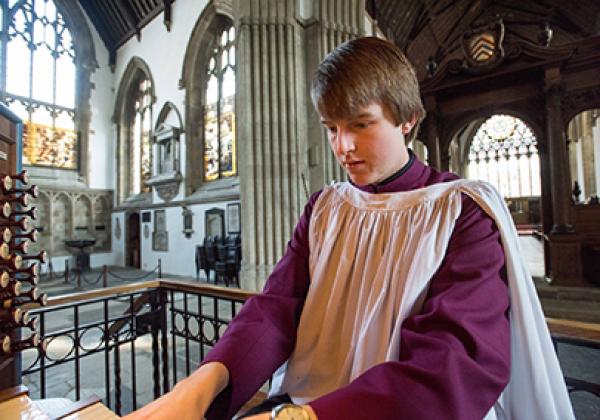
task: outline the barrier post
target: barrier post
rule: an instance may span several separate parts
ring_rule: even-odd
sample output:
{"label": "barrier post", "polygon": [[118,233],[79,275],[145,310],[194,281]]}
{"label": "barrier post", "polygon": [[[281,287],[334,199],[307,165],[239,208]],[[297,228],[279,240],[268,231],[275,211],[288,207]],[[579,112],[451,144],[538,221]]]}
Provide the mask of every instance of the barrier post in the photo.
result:
{"label": "barrier post", "polygon": [[64,274],[65,278],[64,283],[68,283],[69,281],[69,264],[68,259],[65,259],[65,267]]}
{"label": "barrier post", "polygon": [[158,260],[158,277],[159,279],[162,278],[162,263],[160,257]]}
{"label": "barrier post", "polygon": [[105,265],[104,264],[102,269],[103,281],[103,286],[104,288],[108,287],[108,277],[107,266]]}

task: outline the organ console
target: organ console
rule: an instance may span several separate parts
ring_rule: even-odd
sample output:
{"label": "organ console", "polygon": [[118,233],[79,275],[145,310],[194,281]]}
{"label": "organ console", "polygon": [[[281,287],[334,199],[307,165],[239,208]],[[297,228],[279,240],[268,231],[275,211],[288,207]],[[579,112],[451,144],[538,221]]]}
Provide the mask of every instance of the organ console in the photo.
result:
{"label": "organ console", "polygon": [[7,177],[11,179],[11,181],[15,181],[17,180],[26,185],[27,183],[28,185],[29,181],[27,170],[23,170],[17,174],[0,174],[0,178],[3,179]]}
{"label": "organ console", "polygon": [[0,212],[0,216],[6,219],[10,217],[12,212],[12,208],[10,204],[11,203],[5,202],[2,206],[2,208]]}
{"label": "organ console", "polygon": [[10,234],[12,235],[8,237],[10,238],[4,242],[10,242],[11,238],[14,239],[28,239],[33,242],[37,242],[39,235],[38,230],[34,229],[27,233],[22,233]]}
{"label": "organ console", "polygon": [[[27,267],[21,268],[19,268],[11,270],[11,274],[18,274],[16,273],[28,274],[35,277],[39,275],[39,269],[37,265],[36,264],[32,264]],[[22,262],[22,256],[21,258],[21,264]],[[20,280],[23,277],[19,277]],[[16,256],[19,257],[21,256]]]}
{"label": "organ console", "polygon": [[10,269],[16,271],[21,270],[22,262],[22,257],[19,255],[13,255],[12,257],[8,259],[4,259],[0,258],[0,269],[4,268],[6,269]]}
{"label": "organ console", "polygon": [[3,202],[6,202],[19,204],[25,207],[28,207],[30,203],[29,195],[25,194],[20,194],[22,195],[6,195],[2,198]]}
{"label": "organ console", "polygon": [[7,221],[0,221],[0,228],[2,227],[17,228],[23,230],[31,230],[32,226],[30,218],[26,217],[24,217],[17,220],[11,219]]}
{"label": "organ console", "polygon": [[[29,185],[30,180],[27,171],[21,170],[17,154],[21,152],[21,121],[0,103],[0,371],[0,390],[20,384],[19,364],[16,359],[20,357],[19,352],[28,349],[37,349],[44,352],[44,340],[37,331],[37,318],[29,316],[28,312],[24,310],[23,305],[34,306],[47,304],[47,295],[41,292],[37,286],[39,270],[38,263],[48,262],[48,254],[44,251],[28,256],[30,242],[38,241],[38,233],[31,222],[39,217],[37,209],[29,206],[31,199],[40,196],[37,185]],[[27,266],[22,265],[24,261],[29,262]],[[31,332],[26,335],[25,330]]]}
{"label": "organ console", "polygon": [[[8,245],[9,252],[17,252],[21,253],[26,254],[28,253],[29,245],[29,240],[24,240],[18,243],[14,241],[9,242]],[[2,252],[0,248],[0,253]]]}
{"label": "organ console", "polygon": [[8,216],[6,218],[10,217],[19,216],[28,216],[33,220],[37,220],[37,208],[35,207],[31,207],[31,208],[25,211],[16,211],[11,209]]}
{"label": "organ console", "polygon": [[1,229],[0,230],[1,234],[1,238],[3,242],[7,243],[11,241],[12,237],[12,233],[10,229],[8,228],[3,228]]}
{"label": "organ console", "polygon": [[48,261],[48,256],[46,251],[42,250],[41,252],[36,255],[24,255],[22,258],[23,261],[30,260],[37,260],[41,262],[42,263],[47,263]]}

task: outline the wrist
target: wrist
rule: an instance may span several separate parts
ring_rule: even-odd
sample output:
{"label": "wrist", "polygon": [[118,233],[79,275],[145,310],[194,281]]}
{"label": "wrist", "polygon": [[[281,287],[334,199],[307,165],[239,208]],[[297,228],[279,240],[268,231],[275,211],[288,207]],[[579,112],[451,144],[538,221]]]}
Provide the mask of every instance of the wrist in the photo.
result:
{"label": "wrist", "polygon": [[226,388],[229,382],[229,374],[227,368],[221,362],[210,362],[200,367],[188,377],[177,383],[174,388],[174,391],[181,391],[187,393],[201,404],[208,406],[220,392]]}

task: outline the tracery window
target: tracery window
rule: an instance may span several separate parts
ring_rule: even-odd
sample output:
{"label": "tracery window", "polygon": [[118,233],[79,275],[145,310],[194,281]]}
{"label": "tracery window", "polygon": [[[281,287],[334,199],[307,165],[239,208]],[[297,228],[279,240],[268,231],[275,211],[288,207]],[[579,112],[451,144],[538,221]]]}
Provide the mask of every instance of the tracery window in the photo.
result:
{"label": "tracery window", "polygon": [[52,0],[0,0],[0,15],[2,24],[0,35],[2,42],[0,53],[5,55],[2,59],[6,66],[5,77],[0,80],[2,99],[24,121],[23,144],[23,164],[45,166],[66,169],[78,169],[78,138],[75,126],[75,83],[76,77],[75,54],[70,31]]}
{"label": "tracery window", "polygon": [[208,75],[205,93],[204,112],[204,181],[211,181],[237,175],[235,111],[235,32],[234,27],[231,26],[222,31],[208,64]]}
{"label": "tracery window", "polygon": [[136,98],[134,103],[135,109],[133,124],[133,135],[131,141],[132,185],[133,193],[150,192],[150,187],[145,183],[152,175],[151,146],[151,122],[152,88],[151,83],[148,79],[144,79],[139,82]]}
{"label": "tracery window", "polygon": [[514,198],[541,195],[539,156],[537,146],[537,141],[531,129],[520,119],[507,115],[498,114],[492,116],[483,123],[474,136],[469,152],[468,177],[487,181],[494,185],[505,198]]}

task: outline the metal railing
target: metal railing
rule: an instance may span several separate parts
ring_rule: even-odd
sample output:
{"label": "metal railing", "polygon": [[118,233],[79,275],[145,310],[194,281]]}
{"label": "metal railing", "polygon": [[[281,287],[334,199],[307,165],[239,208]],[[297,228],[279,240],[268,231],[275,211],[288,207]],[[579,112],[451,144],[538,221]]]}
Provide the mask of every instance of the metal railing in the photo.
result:
{"label": "metal railing", "polygon": [[76,400],[95,394],[100,396],[106,405],[119,414],[131,411],[168,391],[172,385],[192,371],[200,362],[206,353],[216,342],[244,302],[252,293],[212,286],[196,285],[167,280],[154,280],[51,298],[48,306],[31,308],[29,313],[38,317],[41,335],[45,337],[45,351],[30,349],[23,354],[22,367],[23,383],[29,387],[32,398],[67,397]]}
{"label": "metal railing", "polygon": [[[158,279],[51,298],[47,307],[31,307],[30,313],[39,316],[40,332],[46,339],[46,352],[36,349],[26,351],[23,356],[22,375],[23,383],[29,387],[32,398],[65,397],[75,400],[86,398],[92,394],[100,396],[106,405],[119,414],[130,412],[165,393],[179,380],[191,373],[221,336],[231,320],[239,311],[246,299],[252,296],[251,292],[208,285],[201,285],[165,279]],[[577,339],[560,334],[553,337],[558,351],[564,344],[600,351],[600,340]],[[586,392],[600,398],[600,384],[573,378],[566,376],[566,381],[570,392]],[[557,327],[553,323],[549,321],[550,328]]]}

